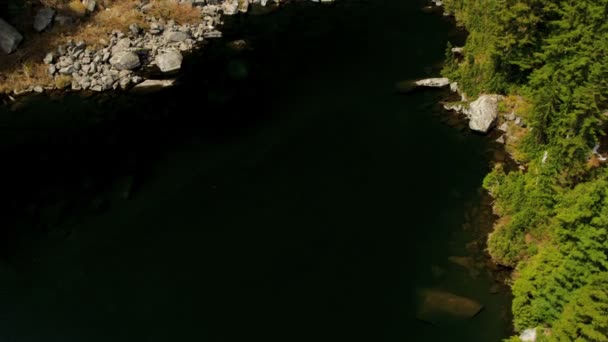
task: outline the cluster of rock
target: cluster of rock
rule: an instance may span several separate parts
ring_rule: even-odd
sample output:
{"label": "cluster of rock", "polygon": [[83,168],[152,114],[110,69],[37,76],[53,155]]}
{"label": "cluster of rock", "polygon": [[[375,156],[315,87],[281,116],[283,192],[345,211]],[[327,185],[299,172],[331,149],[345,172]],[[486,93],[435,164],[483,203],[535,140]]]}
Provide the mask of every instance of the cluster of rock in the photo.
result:
{"label": "cluster of rock", "polygon": [[193,49],[196,43],[202,41],[206,38],[221,37],[221,33],[214,28],[214,24],[219,23],[219,6],[210,5],[205,7],[205,17],[199,25],[178,25],[171,21],[157,20],[149,17],[149,28],[144,30],[136,24],[130,25],[130,31],[127,35],[118,31],[111,32],[110,41],[100,40],[100,44],[105,47],[96,50],[82,42],[75,43],[71,41],[52,52],[48,53],[44,60],[48,67],[48,73],[56,78],[55,87],[64,89],[66,77],[71,78],[71,88],[75,90],[88,89],[96,91],[103,91],[120,87],[124,89],[143,80],[140,76],[133,76],[133,71],[142,67],[156,66],[162,73],[171,73],[177,71],[181,68],[183,58],[182,53]]}
{"label": "cluster of rock", "polygon": [[[172,20],[166,21],[149,17],[146,30],[135,23],[130,25],[128,33],[113,31],[108,41],[101,39],[99,43],[103,47],[98,49],[88,46],[83,42],[68,41],[66,45],[60,46],[54,51],[47,54],[43,61],[48,65],[48,73],[55,78],[55,88],[63,89],[69,86],[73,90],[85,90],[102,91],[120,88],[125,89],[144,80],[142,76],[134,75],[134,71],[143,67],[156,66],[162,73],[172,73],[178,71],[181,67],[183,59],[182,53],[192,50],[197,42],[201,42],[207,38],[214,38],[221,37],[221,33],[214,27],[220,23],[220,6],[214,5],[203,5],[201,9],[201,22],[197,25],[178,25]],[[145,13],[146,9],[145,5],[140,8]]]}
{"label": "cluster of rock", "polygon": [[407,93],[419,88],[444,88],[449,86],[450,90],[461,95],[461,101],[457,102],[445,103],[443,107],[447,110],[452,110],[466,115],[469,120],[469,126],[471,130],[487,133],[493,126],[498,116],[498,104],[502,96],[494,94],[487,94],[481,95],[474,101],[468,102],[466,96],[460,92],[457,82],[452,82],[447,78],[429,78],[411,82],[407,81],[398,83],[397,87],[400,92]]}
{"label": "cluster of rock", "polygon": [[508,140],[512,138],[512,129],[513,125],[521,127],[526,127],[526,123],[524,121],[521,117],[516,115],[514,111],[510,113],[503,116],[504,122],[498,127],[498,131],[505,132],[495,141],[504,145]]}
{"label": "cluster of rock", "polygon": [[452,110],[466,115],[469,120],[469,128],[475,131],[486,133],[490,130],[498,117],[498,104],[502,97],[501,95],[491,94],[482,94],[475,101],[469,102],[445,103],[443,107],[447,110]]}
{"label": "cluster of rock", "polygon": [[[147,27],[143,28],[134,23],[129,28],[128,33],[113,31],[108,41],[101,39],[98,44],[102,47],[97,49],[82,42],[70,41],[47,54],[43,61],[48,65],[48,72],[56,81],[45,89],[62,89],[103,91],[120,88],[125,89],[143,81],[142,77],[134,73],[140,68],[157,67],[162,73],[173,73],[181,68],[183,58],[182,53],[190,51],[195,48],[197,43],[209,38],[218,38],[223,35],[215,27],[221,24],[221,15],[231,15],[248,12],[250,5],[257,5],[265,6],[272,1],[277,3],[281,0],[173,0],[198,7],[201,13],[201,21],[196,25],[178,25],[171,20],[167,21],[147,16]],[[52,8],[40,8],[34,18],[33,28],[40,33],[54,24],[65,25],[74,22],[74,18],[60,14]],[[0,49],[7,54],[14,52],[23,39],[22,35],[8,23],[0,18]],[[95,11],[97,4],[96,0],[80,0],[88,12]],[[145,0],[139,2],[138,8],[145,16],[151,8],[152,4]],[[33,91],[40,92],[45,90],[40,86],[33,86],[18,93]],[[333,0],[311,0],[317,2],[333,2]]]}

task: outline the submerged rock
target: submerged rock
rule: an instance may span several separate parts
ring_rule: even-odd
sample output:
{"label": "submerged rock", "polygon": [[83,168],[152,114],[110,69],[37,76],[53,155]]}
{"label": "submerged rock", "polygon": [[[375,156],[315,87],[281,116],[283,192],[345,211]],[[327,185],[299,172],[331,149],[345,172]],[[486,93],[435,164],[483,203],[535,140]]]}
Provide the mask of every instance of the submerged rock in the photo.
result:
{"label": "submerged rock", "polygon": [[435,289],[425,289],[418,292],[418,298],[420,302],[416,317],[421,320],[432,324],[439,325],[443,323],[447,323],[451,321],[469,319],[473,317],[483,309],[483,305],[472,299],[456,295],[449,292]]}
{"label": "submerged rock", "polygon": [[23,36],[12,26],[2,19],[0,17],[0,48],[5,54],[9,54],[15,51],[23,39]]}

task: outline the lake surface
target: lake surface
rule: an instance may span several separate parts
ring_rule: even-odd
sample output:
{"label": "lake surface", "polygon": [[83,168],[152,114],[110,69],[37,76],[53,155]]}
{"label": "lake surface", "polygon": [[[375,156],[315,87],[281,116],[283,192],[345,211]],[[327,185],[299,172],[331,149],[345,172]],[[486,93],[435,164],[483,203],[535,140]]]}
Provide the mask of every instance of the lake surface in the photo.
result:
{"label": "lake surface", "polygon": [[[0,266],[0,341],[419,341],[497,341],[510,335],[508,294],[489,294],[494,281],[486,271],[474,273],[447,260],[451,256],[470,256],[483,262],[483,255],[471,255],[465,244],[482,238],[466,227],[465,215],[480,202],[480,185],[489,166],[488,139],[444,124],[437,104],[446,93],[420,92],[405,96],[393,92],[397,81],[438,75],[447,40],[461,40],[447,19],[421,12],[422,2],[401,0],[343,1],[334,5],[294,4],[267,15],[229,18],[222,38],[188,59],[178,87],[153,96],[114,95],[100,99],[71,95],[57,98],[35,97],[0,111],[1,144],[4,157],[2,173],[3,256],[6,261]],[[416,320],[416,291],[427,288],[440,289],[480,301],[485,309],[472,319],[435,326]],[[233,52],[224,44],[237,38],[247,41],[247,49]]]}

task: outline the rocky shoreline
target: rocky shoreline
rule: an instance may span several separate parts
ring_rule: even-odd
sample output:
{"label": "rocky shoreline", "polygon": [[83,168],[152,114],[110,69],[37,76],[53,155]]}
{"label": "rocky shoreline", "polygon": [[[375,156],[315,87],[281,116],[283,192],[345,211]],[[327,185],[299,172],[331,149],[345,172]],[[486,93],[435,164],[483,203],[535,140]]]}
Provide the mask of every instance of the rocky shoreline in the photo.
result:
{"label": "rocky shoreline", "polygon": [[[48,91],[61,90],[101,92],[120,89],[124,90],[171,86],[173,82],[146,81],[147,75],[156,75],[162,79],[178,73],[182,65],[183,55],[202,46],[207,39],[222,38],[222,33],[216,28],[223,24],[222,16],[248,12],[253,6],[265,7],[278,6],[281,0],[169,0],[181,5],[190,6],[200,11],[200,22],[193,24],[179,24],[171,19],[167,20],[148,15],[151,4],[148,0],[133,1],[137,9],[145,17],[146,25],[130,24],[128,32],[113,30],[107,39],[101,38],[93,44],[89,42],[68,40],[65,44],[50,49],[44,58],[48,74],[53,80],[52,84],[35,84],[23,89],[13,89],[10,95],[21,95],[34,92],[41,93]],[[44,7],[38,9],[33,24],[36,31],[41,32],[53,25],[64,25],[74,20],[60,13],[56,9]],[[0,19],[0,50],[7,54],[15,52],[23,39],[22,35],[6,21]],[[99,9],[95,0],[81,0],[84,7],[92,14]],[[333,2],[333,0],[311,0],[315,2]]]}

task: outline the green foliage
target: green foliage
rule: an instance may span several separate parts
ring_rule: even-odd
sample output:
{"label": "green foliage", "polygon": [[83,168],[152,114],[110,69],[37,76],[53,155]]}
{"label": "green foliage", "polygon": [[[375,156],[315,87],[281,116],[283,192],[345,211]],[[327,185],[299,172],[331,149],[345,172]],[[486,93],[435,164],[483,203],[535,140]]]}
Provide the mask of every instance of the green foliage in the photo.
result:
{"label": "green foliage", "polygon": [[458,82],[462,90],[470,96],[485,92],[514,92],[524,94],[531,108],[526,117],[530,131],[517,146],[519,154],[525,155],[527,170],[507,172],[499,165],[484,179],[484,187],[495,197],[494,210],[500,217],[488,241],[488,249],[494,260],[505,265],[516,267],[518,275],[513,284],[513,304],[514,324],[517,330],[534,327],[546,327],[551,333],[539,339],[554,341],[608,341],[608,176],[605,170],[590,171],[586,165],[591,149],[605,131],[605,114],[608,106],[608,0],[445,0],[445,6],[469,32],[462,61],[455,61],[450,55],[443,73]]}
{"label": "green foliage", "polygon": [[553,325],[553,333],[550,340],[563,342],[570,341],[594,341],[603,342],[608,341],[608,273],[604,272],[593,277],[587,285],[579,289],[572,295],[572,299],[564,309],[563,313],[559,320]]}

